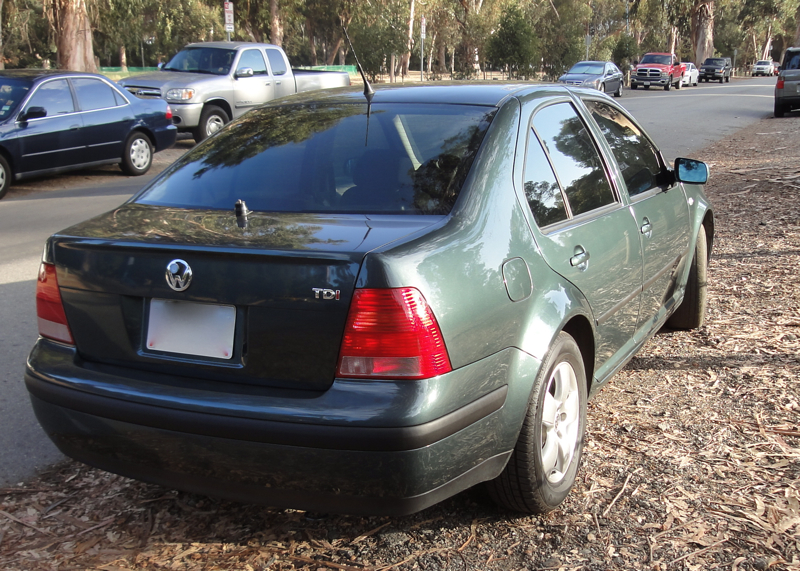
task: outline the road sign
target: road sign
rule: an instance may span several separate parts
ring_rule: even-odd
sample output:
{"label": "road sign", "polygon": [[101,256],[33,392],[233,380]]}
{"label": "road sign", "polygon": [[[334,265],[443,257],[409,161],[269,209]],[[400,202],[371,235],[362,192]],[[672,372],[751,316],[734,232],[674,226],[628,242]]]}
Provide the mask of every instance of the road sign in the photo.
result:
{"label": "road sign", "polygon": [[421,39],[425,39],[426,37],[426,19],[423,15],[421,21]]}
{"label": "road sign", "polygon": [[225,31],[229,33],[234,31],[234,12],[233,3],[225,1],[224,4]]}

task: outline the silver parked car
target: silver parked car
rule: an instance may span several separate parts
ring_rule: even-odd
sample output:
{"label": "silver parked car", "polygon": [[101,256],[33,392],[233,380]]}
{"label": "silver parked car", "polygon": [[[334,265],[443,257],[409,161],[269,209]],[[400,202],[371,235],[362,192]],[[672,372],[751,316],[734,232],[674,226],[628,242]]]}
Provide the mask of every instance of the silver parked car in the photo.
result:
{"label": "silver parked car", "polygon": [[783,117],[784,113],[796,108],[800,108],[800,47],[793,47],[786,50],[775,87],[774,112],[775,117]]}
{"label": "silver parked car", "polygon": [[573,65],[567,73],[558,78],[558,82],[564,84],[572,86],[593,88],[605,93],[610,93],[617,97],[622,97],[623,74],[613,62],[593,61],[582,61]]}

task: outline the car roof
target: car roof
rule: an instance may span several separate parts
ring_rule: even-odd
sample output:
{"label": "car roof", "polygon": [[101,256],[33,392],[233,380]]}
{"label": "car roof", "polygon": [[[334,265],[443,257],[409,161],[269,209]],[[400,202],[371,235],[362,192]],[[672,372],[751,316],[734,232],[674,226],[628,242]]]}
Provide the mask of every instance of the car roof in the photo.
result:
{"label": "car roof", "polygon": [[273,44],[238,41],[226,42],[228,41],[217,41],[213,42],[199,42],[186,45],[185,48],[195,48],[204,47],[226,49],[237,49],[247,47],[257,47],[261,48],[270,47],[274,48],[279,47]]}
{"label": "car roof", "polygon": [[93,73],[51,69],[47,70],[43,69],[25,68],[27,69],[18,69],[4,70],[0,71],[0,77],[5,77],[21,79],[26,79],[32,81],[54,77],[59,77],[78,76],[85,77],[87,76],[108,79],[101,75]]}
{"label": "car roof", "polygon": [[[566,95],[569,89],[562,85],[552,84],[509,83],[497,82],[475,83],[460,83],[443,82],[423,85],[374,85],[373,104],[388,103],[407,103],[499,106],[509,98],[541,92],[551,95],[560,94]],[[307,92],[279,100],[276,104],[321,103],[334,104],[338,102],[353,103],[365,102],[363,88],[358,86]]]}

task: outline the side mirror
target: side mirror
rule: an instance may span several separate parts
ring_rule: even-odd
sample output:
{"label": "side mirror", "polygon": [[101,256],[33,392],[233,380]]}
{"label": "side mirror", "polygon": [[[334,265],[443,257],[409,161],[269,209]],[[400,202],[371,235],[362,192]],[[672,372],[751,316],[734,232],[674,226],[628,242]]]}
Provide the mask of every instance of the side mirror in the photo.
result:
{"label": "side mirror", "polygon": [[253,69],[248,67],[244,67],[237,70],[234,77],[238,78],[253,77],[254,73]]}
{"label": "side mirror", "polygon": [[675,176],[677,181],[693,184],[706,184],[709,172],[708,167],[704,162],[696,160],[684,158],[676,158],[674,169]]}
{"label": "side mirror", "polygon": [[47,110],[43,107],[36,106],[28,108],[25,112],[20,115],[18,119],[23,122],[32,119],[41,118],[47,116]]}

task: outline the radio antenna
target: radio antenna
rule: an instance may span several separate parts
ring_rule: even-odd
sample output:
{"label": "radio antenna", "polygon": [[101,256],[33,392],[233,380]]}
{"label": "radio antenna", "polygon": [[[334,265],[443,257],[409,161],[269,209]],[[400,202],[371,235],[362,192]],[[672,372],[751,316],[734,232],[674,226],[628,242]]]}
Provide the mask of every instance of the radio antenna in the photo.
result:
{"label": "radio antenna", "polygon": [[347,31],[342,20],[342,28],[349,46],[355,57],[357,68],[362,78],[364,85],[364,95],[368,103],[368,116],[369,114],[369,106],[374,95],[374,91],[367,79],[365,73],[356,53]]}

